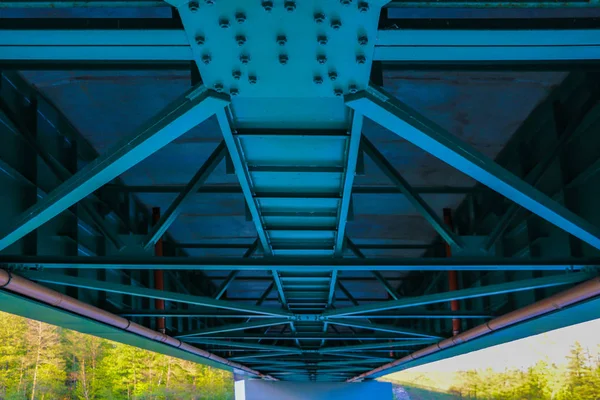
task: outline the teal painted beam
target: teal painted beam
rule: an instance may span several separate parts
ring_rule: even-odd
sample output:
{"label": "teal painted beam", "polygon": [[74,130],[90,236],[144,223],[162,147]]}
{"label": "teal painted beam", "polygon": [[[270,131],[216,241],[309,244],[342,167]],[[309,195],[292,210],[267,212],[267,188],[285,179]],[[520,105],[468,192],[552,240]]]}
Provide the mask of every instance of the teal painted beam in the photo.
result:
{"label": "teal painted beam", "polygon": [[[224,295],[231,284],[236,278],[240,271],[232,271],[218,289],[214,299],[220,299]],[[243,258],[247,258],[252,256],[258,248],[259,244],[258,238],[247,250],[243,256]],[[259,305],[261,304],[256,304]]]}
{"label": "teal painted beam", "polygon": [[[346,152],[346,166],[341,194],[341,200],[338,212],[338,218],[334,249],[334,256],[338,257],[342,256],[345,237],[346,226],[352,197],[352,191],[360,147],[363,123],[363,116],[358,112],[354,112],[352,116],[352,121],[350,131],[349,143]],[[337,276],[332,276],[331,290],[335,291],[335,280]],[[330,293],[328,304],[329,306],[332,302],[333,293]]]}
{"label": "teal painted beam", "polygon": [[216,168],[220,162],[225,156],[227,151],[223,140],[210,155],[194,175],[187,185],[170,205],[166,212],[161,216],[159,220],[152,228],[145,239],[143,245],[145,250],[150,250],[165,233],[179,215],[183,206],[188,203],[210,175]]}
{"label": "teal painted beam", "polygon": [[[356,340],[354,341],[373,340],[414,340],[416,336],[406,337],[399,337],[398,334],[384,333],[322,333],[306,333],[301,332],[297,333],[288,333],[284,334],[270,333],[259,334],[251,333],[235,333],[213,334],[208,334],[201,336],[210,339],[222,339],[245,340],[284,340],[316,341],[320,340],[347,341]],[[280,320],[279,325],[289,322]],[[433,336],[425,336],[429,338]],[[256,325],[261,325],[257,323]]]}
{"label": "teal painted beam", "polygon": [[438,215],[423,199],[397,171],[393,166],[375,146],[372,142],[364,136],[361,141],[361,146],[364,151],[375,164],[398,188],[404,195],[411,204],[425,219],[447,243],[455,247],[460,248],[464,247],[464,244],[458,235],[451,231],[449,227],[445,224]]}
{"label": "teal painted beam", "polygon": [[113,293],[177,302],[207,307],[274,316],[285,318],[290,317],[294,314],[285,311],[270,309],[266,307],[261,307],[248,305],[205,297],[153,289],[100,281],[58,274],[36,271],[23,271],[18,274],[34,281],[59,285],[64,286],[76,287],[85,289],[98,290]]}
{"label": "teal painted beam", "polygon": [[365,323],[363,322],[353,320],[343,319],[328,318],[327,321],[331,324],[355,328],[366,329],[382,332],[392,333],[396,335],[408,335],[420,337],[426,337],[431,338],[442,339],[442,337],[428,333],[408,328],[399,327],[380,324]]}
{"label": "teal painted beam", "polygon": [[207,339],[199,337],[189,337],[185,339],[185,341],[191,343],[210,345],[216,346],[233,347],[237,347],[242,348],[259,350],[273,352],[281,352],[288,353],[301,354],[302,350],[292,347],[259,344],[243,342],[238,342],[223,340],[219,340]]}
{"label": "teal painted beam", "polygon": [[465,299],[531,290],[543,288],[575,284],[584,281],[593,277],[595,275],[585,272],[572,273],[524,280],[499,284],[476,287],[415,297],[405,298],[398,300],[384,302],[344,308],[326,312],[322,316],[329,318],[347,315],[360,314],[420,306],[455,300],[461,300]]}
{"label": "teal painted beam", "polygon": [[333,270],[344,271],[446,271],[450,270],[471,271],[493,271],[502,270],[525,271],[570,271],[600,265],[600,258],[532,258],[464,257],[443,258],[357,259],[275,257],[238,259],[237,258],[179,257],[92,257],[0,255],[0,265],[7,268],[24,269],[62,269],[66,268],[87,269],[191,270],[211,270],[270,271],[274,269],[287,272],[329,272]]}
{"label": "teal painted beam", "polygon": [[31,208],[22,214],[3,234],[0,240],[0,250],[4,249],[34,230],[113,179],[213,115],[228,104],[227,97],[201,86],[191,89],[167,107],[155,118],[132,136],[126,138],[111,149],[79,171]]}
{"label": "teal painted beam", "polygon": [[269,353],[257,353],[249,355],[244,356],[232,357],[228,358],[232,361],[248,361],[248,362],[252,360],[261,359],[260,363],[261,362],[267,362],[263,359],[267,358],[278,357],[284,357],[292,355],[302,354],[296,351],[291,352],[281,351],[274,351]]}
{"label": "teal painted beam", "polygon": [[[176,336],[176,338],[181,339],[192,337],[211,336],[222,333],[228,333],[227,337],[232,337],[230,332],[243,331],[247,329],[251,329],[281,325],[290,323],[287,318],[268,318],[264,319],[260,319],[254,322],[248,322],[237,324],[232,324],[206,329],[184,332]],[[265,338],[262,334],[260,338]]]}
{"label": "teal painted beam", "polygon": [[384,351],[388,349],[391,351],[398,351],[394,349],[404,347],[408,347],[425,345],[437,342],[437,339],[420,339],[420,340],[388,342],[382,343],[366,344],[350,346],[327,347],[319,350],[318,352],[322,354],[344,352],[350,352],[370,350],[379,350],[383,349]]}
{"label": "teal painted beam", "polygon": [[345,100],[349,107],[362,113],[368,118],[453,167],[508,198],[537,215],[600,250],[600,229],[584,219],[574,214],[563,206],[522,180],[433,122],[380,88],[371,87],[355,95],[348,95]]}

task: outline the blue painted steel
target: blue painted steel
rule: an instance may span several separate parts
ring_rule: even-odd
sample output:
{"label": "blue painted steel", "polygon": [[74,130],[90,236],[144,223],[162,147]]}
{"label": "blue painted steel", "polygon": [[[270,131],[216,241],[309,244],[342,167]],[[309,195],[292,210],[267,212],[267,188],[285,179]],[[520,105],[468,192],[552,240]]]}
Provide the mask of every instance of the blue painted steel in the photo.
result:
{"label": "blue painted steel", "polygon": [[169,30],[80,30],[75,34],[68,30],[6,30],[0,29],[0,60],[50,60],[97,61],[188,61],[192,60],[192,52],[184,31],[175,29]]}
{"label": "blue painted steel", "polygon": [[[411,258],[395,259],[385,258],[367,259],[303,258],[273,257],[261,259],[246,259],[194,257],[87,257],[83,258],[42,256],[34,257],[7,255],[0,255],[0,265],[13,268],[34,269],[41,267],[45,269],[69,268],[84,269],[117,269],[132,270],[138,269],[147,270],[159,269],[166,270],[211,270],[270,271],[275,268],[281,272],[307,273],[307,275],[329,283],[328,276],[331,270],[346,271],[416,271],[443,271],[452,270],[475,271],[505,270],[522,271],[552,271],[579,270],[600,265],[600,258],[574,258],[568,259],[544,258],[528,259],[487,257],[458,259],[454,258]],[[315,273],[326,274],[321,277]]]}
{"label": "blue painted steel", "polygon": [[221,326],[214,328],[208,328],[200,330],[183,332],[175,337],[182,339],[190,337],[208,336],[223,333],[227,333],[249,329],[267,327],[281,325],[289,323],[288,319],[274,318],[265,318],[249,323],[247,322],[239,324],[233,324]]}
{"label": "blue painted steel", "polygon": [[67,286],[117,293],[183,303],[214,308],[268,315],[285,318],[292,316],[289,312],[262,307],[248,305],[222,300],[218,300],[206,297],[178,293],[134,286],[100,281],[95,280],[37,271],[22,271],[21,275],[34,281]]}
{"label": "blue painted steel", "polygon": [[427,344],[438,342],[438,339],[430,338],[425,338],[423,339],[416,339],[409,341],[396,341],[390,342],[359,345],[345,346],[327,347],[319,350],[318,352],[322,354],[345,352],[350,352],[382,349],[386,351],[397,351],[394,349],[405,347],[421,346]]}
{"label": "blue painted steel", "polygon": [[367,117],[471,177],[510,199],[525,208],[586,242],[595,248],[600,249],[600,229],[579,217],[483,155],[467,144],[462,142],[439,126],[427,119],[380,88],[370,87],[367,91],[347,97],[346,102],[351,108],[359,110]]}
{"label": "blue painted steel", "polygon": [[[352,121],[350,129],[350,137],[348,143],[348,148],[346,152],[346,167],[344,175],[344,180],[342,190],[341,204],[338,213],[338,220],[334,251],[334,256],[340,257],[342,256],[345,237],[346,224],[352,195],[352,186],[353,186],[361,140],[363,124],[363,117],[360,113],[355,111],[352,117]],[[335,287],[335,279],[332,278],[332,287]]]}
{"label": "blue painted steel", "polygon": [[186,187],[177,197],[162,216],[147,236],[142,247],[147,250],[153,247],[176,219],[181,211],[181,209],[185,204],[190,202],[199,189],[225,156],[226,152],[225,142],[221,142],[209,157],[192,178]]}
{"label": "blue painted steel", "polygon": [[462,240],[453,232],[449,228],[439,217],[437,213],[425,202],[419,194],[415,192],[408,182],[395,170],[393,166],[366,137],[363,137],[361,143],[362,147],[366,153],[371,159],[398,188],[406,197],[409,202],[414,206],[433,227],[444,240],[449,244],[460,249],[463,247]]}
{"label": "blue painted steel", "polygon": [[157,7],[165,7],[165,2],[162,0],[12,0],[0,2],[0,9],[5,8],[17,8],[21,9],[26,8],[49,8],[53,9],[62,8],[76,8],[83,7],[87,8],[91,7],[106,8]]}
{"label": "blue painted steel", "polygon": [[591,278],[594,275],[584,272],[575,273],[538,278],[492,285],[490,285],[439,293],[428,295],[385,302],[345,308],[325,312],[323,315],[330,318],[346,315],[360,314],[420,306],[455,300],[459,300],[508,293],[530,290],[541,288],[567,285],[577,283]]}
{"label": "blue painted steel", "polygon": [[382,30],[378,32],[378,40],[374,55],[374,60],[385,61],[412,62],[467,61],[555,61],[578,60],[600,60],[600,30],[436,30],[422,30],[400,29],[398,30]]}
{"label": "blue painted steel", "polygon": [[134,135],[121,142],[107,153],[88,165],[70,178],[45,198],[27,211],[5,232],[0,240],[0,250],[7,247],[69,207],[90,194],[131,167],[185,133],[212,115],[227,104],[226,98],[201,86],[191,89],[159,114],[160,115]]}
{"label": "blue painted steel", "polygon": [[244,163],[235,139],[228,112],[226,110],[217,111],[217,119],[232,162],[249,210],[256,227],[258,238],[260,241],[263,251],[266,256],[272,255],[272,250],[264,229],[260,214],[256,202],[253,197],[253,192],[246,167]]}
{"label": "blue painted steel", "polygon": [[[328,322],[331,324],[355,328],[366,329],[383,332],[391,333],[399,335],[406,335],[416,337],[423,337],[441,339],[442,337],[435,335],[429,333],[407,328],[391,326],[380,324],[374,324],[357,321],[353,321],[345,319],[328,318]],[[397,337],[396,339],[402,339]]]}

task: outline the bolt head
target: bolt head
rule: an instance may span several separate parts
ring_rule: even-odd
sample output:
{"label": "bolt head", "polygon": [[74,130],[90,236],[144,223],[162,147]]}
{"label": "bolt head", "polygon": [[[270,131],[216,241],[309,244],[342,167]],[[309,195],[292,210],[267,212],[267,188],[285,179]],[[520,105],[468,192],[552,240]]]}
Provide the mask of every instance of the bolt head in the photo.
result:
{"label": "bolt head", "polygon": [[235,88],[230,88],[230,95],[233,96],[237,96],[239,93],[239,89]]}
{"label": "bolt head", "polygon": [[219,25],[220,27],[225,29],[230,27],[230,23],[228,18],[224,18],[224,17],[219,19]]}
{"label": "bolt head", "polygon": [[369,8],[369,4],[367,2],[363,1],[362,1],[358,3],[358,8],[360,12],[365,13],[363,12],[368,12]]}
{"label": "bolt head", "polygon": [[239,58],[241,63],[245,65],[246,64],[248,64],[250,60],[250,56],[246,54],[241,54]]}
{"label": "bolt head", "polygon": [[248,82],[251,84],[255,84],[257,83],[257,79],[256,75],[249,75],[248,78]]}
{"label": "bolt head", "polygon": [[246,37],[243,35],[237,35],[235,39],[238,46],[242,46],[244,45],[246,41]]}
{"label": "bolt head", "polygon": [[318,43],[321,45],[326,45],[328,43],[328,39],[327,36],[323,35],[319,35],[317,38]]}
{"label": "bolt head", "polygon": [[317,58],[317,62],[320,64],[325,64],[327,60],[326,56],[324,55],[318,55]]}
{"label": "bolt head", "polygon": [[358,37],[358,43],[362,46],[364,46],[368,44],[368,37],[366,35],[362,35]]}
{"label": "bolt head", "polygon": [[281,46],[285,45],[287,41],[287,37],[284,35],[278,35],[276,39],[277,44]]}
{"label": "bolt head", "polygon": [[242,75],[240,70],[233,70],[232,72],[232,76],[235,80],[239,80],[241,78],[241,74]]}
{"label": "bolt head", "polygon": [[214,5],[215,1],[213,0],[205,0],[205,4],[210,5]]}
{"label": "bolt head", "polygon": [[273,1],[262,1],[262,5],[264,9],[268,12],[270,12],[273,8]]}
{"label": "bolt head", "polygon": [[320,76],[316,76],[313,78],[313,82],[318,85],[324,84],[323,83],[323,78]]}
{"label": "bolt head", "polygon": [[197,12],[199,8],[199,3],[198,1],[192,0],[193,1],[189,1],[188,6],[189,10],[192,12]]}
{"label": "bolt head", "polygon": [[336,80],[338,76],[336,72],[334,71],[330,71],[328,74],[328,76],[331,81],[335,81]]}
{"label": "bolt head", "polygon": [[246,17],[245,13],[241,12],[237,12],[235,15],[235,17],[236,21],[240,24],[244,23],[246,21]]}
{"label": "bolt head", "polygon": [[354,94],[358,92],[358,89],[356,85],[355,84],[351,84],[350,86],[349,84],[349,93]]}
{"label": "bolt head", "polygon": [[337,97],[341,97],[343,94],[343,90],[339,88],[335,88],[334,91],[334,95]]}
{"label": "bolt head", "polygon": [[195,36],[195,40],[198,45],[203,45],[205,42],[205,36],[200,34],[199,34]]}
{"label": "bolt head", "polygon": [[280,54],[279,57],[279,61],[281,65],[286,65],[289,59],[287,55],[285,54]]}
{"label": "bolt head", "polygon": [[296,7],[296,5],[295,1],[285,1],[284,4],[284,9],[285,7],[286,11],[291,12],[295,11]]}
{"label": "bolt head", "polygon": [[222,92],[223,90],[223,84],[221,83],[215,83],[214,86],[214,90],[218,92]]}
{"label": "bolt head", "polygon": [[345,5],[343,6],[347,6],[351,4],[352,2],[352,0],[340,0],[340,4]]}
{"label": "bolt head", "polygon": [[314,19],[316,23],[323,23],[325,19],[325,15],[324,14],[319,12],[314,14]]}
{"label": "bolt head", "polygon": [[359,64],[365,64],[366,62],[366,57],[363,55],[357,55],[356,58],[356,63]]}
{"label": "bolt head", "polygon": [[205,64],[210,64],[210,63],[212,60],[212,58],[210,54],[204,54],[202,57],[202,62]]}
{"label": "bolt head", "polygon": [[334,19],[331,21],[331,25],[332,29],[337,30],[339,30],[341,28],[342,24],[340,19]]}

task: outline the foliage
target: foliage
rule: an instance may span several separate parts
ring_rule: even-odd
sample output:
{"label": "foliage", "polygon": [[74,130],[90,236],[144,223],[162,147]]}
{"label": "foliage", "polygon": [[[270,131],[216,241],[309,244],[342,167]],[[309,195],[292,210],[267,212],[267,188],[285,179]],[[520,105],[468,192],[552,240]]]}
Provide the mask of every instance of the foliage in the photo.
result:
{"label": "foliage", "polygon": [[0,399],[6,400],[63,399],[91,400],[108,399],[167,400],[171,399],[194,400],[222,400],[233,399],[233,380],[230,373],[187,361],[174,358],[106,340],[0,312]]}
{"label": "foliage", "polygon": [[454,386],[449,390],[459,398],[479,400],[600,400],[600,359],[593,360],[577,341],[572,347],[565,365],[549,364],[542,359],[525,371],[514,369],[508,369],[503,372],[496,372],[490,369],[465,371],[458,372]]}

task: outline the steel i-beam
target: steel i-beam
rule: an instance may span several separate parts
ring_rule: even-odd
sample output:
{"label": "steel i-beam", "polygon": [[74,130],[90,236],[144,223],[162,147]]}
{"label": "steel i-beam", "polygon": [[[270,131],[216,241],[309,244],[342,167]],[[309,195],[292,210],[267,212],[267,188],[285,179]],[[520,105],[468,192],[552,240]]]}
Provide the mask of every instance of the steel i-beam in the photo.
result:
{"label": "steel i-beam", "polygon": [[207,89],[201,85],[190,90],[166,108],[154,119],[134,135],[123,140],[105,154],[89,164],[62,184],[55,190],[23,214],[4,234],[0,240],[0,250],[4,249],[23,237],[82,199],[127,170],[185,133],[217,112],[228,104],[228,97]]}

